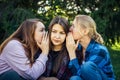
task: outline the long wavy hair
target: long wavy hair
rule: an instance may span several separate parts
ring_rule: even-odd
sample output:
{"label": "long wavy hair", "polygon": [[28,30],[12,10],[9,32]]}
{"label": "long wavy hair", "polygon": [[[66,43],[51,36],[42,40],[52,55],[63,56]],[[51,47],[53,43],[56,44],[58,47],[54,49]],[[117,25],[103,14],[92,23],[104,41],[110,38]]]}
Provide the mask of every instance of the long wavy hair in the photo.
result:
{"label": "long wavy hair", "polygon": [[[52,29],[55,24],[58,24],[62,26],[65,32],[65,33],[67,37],[67,34],[69,31],[70,26],[69,25],[67,20],[66,19],[59,16],[55,17],[50,23],[49,28],[48,26],[49,30],[48,28],[49,32],[49,36],[50,40],[49,38],[50,42],[50,52],[54,46],[52,43],[51,39],[50,35],[51,37],[51,33]],[[55,73],[57,73],[58,69],[59,69],[60,65],[61,64],[63,60],[62,59],[66,56],[68,56],[69,58],[66,46],[66,40],[65,40],[62,45],[62,47],[60,51],[60,53],[56,60],[54,64],[53,71]]]}
{"label": "long wavy hair", "polygon": [[78,15],[75,17],[77,25],[79,25],[84,28],[88,28],[89,30],[88,36],[92,39],[93,39],[97,42],[101,44],[103,44],[104,41],[103,40],[102,36],[97,32],[96,27],[96,23],[95,22],[90,16],[86,15]]}
{"label": "long wavy hair", "polygon": [[28,19],[24,21],[13,34],[10,35],[0,46],[0,54],[1,54],[4,48],[7,44],[8,42],[14,39],[15,39],[22,43],[22,44],[24,48],[26,53],[25,53],[28,58],[28,61],[29,59],[31,66],[34,62],[34,56],[35,54],[38,50],[39,49],[34,39],[34,35],[36,27],[38,27],[35,25],[39,22],[42,22],[38,19]]}
{"label": "long wavy hair", "polygon": [[[80,27],[89,29],[89,31],[88,36],[92,39],[93,39],[97,42],[101,44],[103,44],[104,40],[103,42],[103,39],[99,33],[97,32],[96,27],[96,23],[95,22],[90,16],[86,15],[77,15],[75,18],[77,26],[78,25],[80,25]],[[82,51],[81,52],[78,48],[76,51],[76,55],[79,61],[79,64],[82,64],[82,62],[84,59]],[[80,55],[79,56],[79,54],[80,54]]]}

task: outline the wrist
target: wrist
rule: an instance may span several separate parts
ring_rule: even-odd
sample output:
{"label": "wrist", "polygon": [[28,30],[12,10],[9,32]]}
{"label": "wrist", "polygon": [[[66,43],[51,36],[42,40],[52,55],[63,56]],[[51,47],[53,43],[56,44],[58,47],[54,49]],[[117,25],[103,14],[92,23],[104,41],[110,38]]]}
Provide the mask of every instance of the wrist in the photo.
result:
{"label": "wrist", "polygon": [[76,58],[76,56],[70,56],[70,60],[72,60]]}
{"label": "wrist", "polygon": [[77,58],[76,57],[75,52],[69,54],[70,60]]}
{"label": "wrist", "polygon": [[48,55],[48,51],[42,51],[43,54]]}

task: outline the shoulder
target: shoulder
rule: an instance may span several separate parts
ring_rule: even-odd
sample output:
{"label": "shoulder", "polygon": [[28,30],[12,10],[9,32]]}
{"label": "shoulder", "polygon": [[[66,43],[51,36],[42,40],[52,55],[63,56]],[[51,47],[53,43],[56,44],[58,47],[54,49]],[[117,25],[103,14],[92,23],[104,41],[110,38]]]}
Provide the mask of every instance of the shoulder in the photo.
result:
{"label": "shoulder", "polygon": [[109,55],[109,52],[106,46],[103,45],[98,43],[95,43],[93,47],[92,51],[95,55],[100,56],[105,58],[106,57]]}
{"label": "shoulder", "polygon": [[108,53],[108,51],[107,47],[101,44],[97,43],[94,45],[94,49],[100,51],[102,51]]}
{"label": "shoulder", "polygon": [[5,57],[6,55],[6,58],[15,57],[13,58],[17,57],[21,57],[19,56],[24,57],[25,55],[25,51],[23,45],[22,47],[22,43],[17,40],[11,40],[11,42],[10,40],[4,48],[2,52],[2,55],[3,53]]}
{"label": "shoulder", "polygon": [[13,40],[9,41],[7,45],[21,45],[21,42],[17,40]]}
{"label": "shoulder", "polygon": [[12,52],[19,51],[23,51],[24,49],[22,45],[22,43],[17,40],[13,40],[9,41],[5,47],[4,46],[3,52],[10,52],[8,51]]}
{"label": "shoulder", "polygon": [[91,41],[88,46],[87,49],[88,52],[97,53],[95,54],[100,53],[102,52],[103,53],[108,53],[108,51],[106,47],[106,46],[103,45],[96,42],[97,41],[92,40]]}
{"label": "shoulder", "polygon": [[21,42],[17,40],[12,40],[10,41],[9,41],[5,47],[9,48],[13,48],[14,49],[23,47]]}

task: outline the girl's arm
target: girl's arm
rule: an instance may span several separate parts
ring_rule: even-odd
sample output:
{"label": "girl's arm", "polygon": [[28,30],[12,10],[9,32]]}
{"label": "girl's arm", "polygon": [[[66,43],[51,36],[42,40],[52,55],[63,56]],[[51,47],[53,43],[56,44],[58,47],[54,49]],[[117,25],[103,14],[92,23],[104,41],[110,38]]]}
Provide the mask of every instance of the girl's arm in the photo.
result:
{"label": "girl's arm", "polygon": [[40,55],[33,65],[32,67],[29,63],[29,61],[26,55],[25,56],[25,51],[22,45],[19,41],[15,40],[13,40],[9,42],[3,50],[2,55],[3,53],[3,58],[4,56],[5,60],[10,67],[14,70],[20,75],[26,79],[36,79],[45,71],[46,65],[45,66],[47,59],[48,61],[47,55],[46,55],[42,53]]}

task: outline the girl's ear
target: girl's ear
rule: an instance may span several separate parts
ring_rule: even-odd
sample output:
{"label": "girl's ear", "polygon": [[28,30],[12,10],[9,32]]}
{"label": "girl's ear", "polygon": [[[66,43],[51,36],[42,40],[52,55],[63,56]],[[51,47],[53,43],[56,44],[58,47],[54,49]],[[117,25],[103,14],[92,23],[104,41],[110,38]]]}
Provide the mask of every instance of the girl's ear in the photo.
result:
{"label": "girl's ear", "polygon": [[88,35],[89,31],[88,27],[87,29],[86,27],[84,30],[84,35]]}

